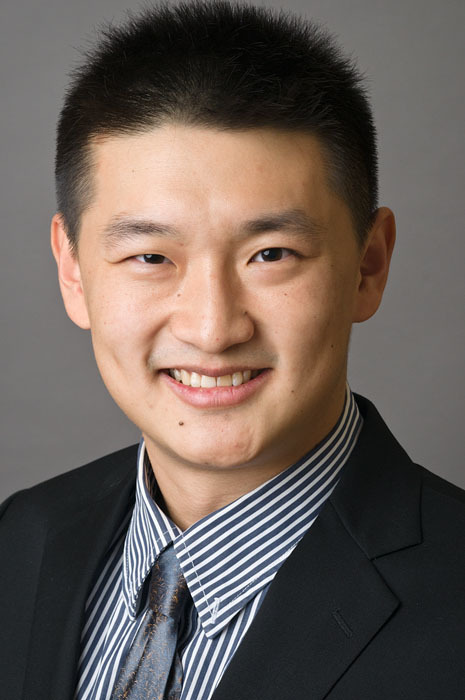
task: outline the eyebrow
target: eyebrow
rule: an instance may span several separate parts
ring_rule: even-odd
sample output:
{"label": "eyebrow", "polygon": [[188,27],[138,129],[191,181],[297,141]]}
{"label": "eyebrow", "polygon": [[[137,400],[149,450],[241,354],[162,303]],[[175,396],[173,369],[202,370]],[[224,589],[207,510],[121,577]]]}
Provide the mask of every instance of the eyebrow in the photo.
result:
{"label": "eyebrow", "polygon": [[133,218],[122,215],[115,215],[103,229],[102,233],[105,243],[111,246],[119,243],[125,240],[135,238],[139,236],[159,236],[175,238],[180,238],[181,234],[175,227],[159,222],[148,220]]}
{"label": "eyebrow", "polygon": [[[303,209],[290,209],[279,212],[271,212],[239,224],[239,237],[243,238],[253,235],[284,230],[302,237],[319,238],[327,229],[323,224],[307,214]],[[183,238],[182,232],[174,226],[160,222],[129,217],[120,214],[113,217],[103,229],[102,233],[105,243],[109,247],[113,247],[126,240],[136,238],[140,236],[151,236],[166,237],[179,240]]]}

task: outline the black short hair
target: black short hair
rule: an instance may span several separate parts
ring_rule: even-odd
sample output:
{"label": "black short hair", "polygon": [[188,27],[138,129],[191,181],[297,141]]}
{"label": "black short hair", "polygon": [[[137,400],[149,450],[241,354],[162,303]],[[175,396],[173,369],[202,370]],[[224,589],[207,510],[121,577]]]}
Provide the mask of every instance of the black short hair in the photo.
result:
{"label": "black short hair", "polygon": [[76,251],[81,215],[92,200],[92,170],[91,147],[93,138],[145,131],[169,122],[230,130],[239,130],[269,127],[281,130],[307,132],[318,137],[326,157],[329,184],[350,208],[357,236],[363,243],[377,205],[377,159],[376,136],[371,110],[360,73],[352,60],[344,56],[331,35],[311,21],[282,10],[276,11],[243,3],[201,0],[174,5],[160,4],[130,17],[123,26],[104,28],[95,47],[86,54],[85,63],[73,73],[58,124],[56,162],[57,203],[71,244]]}

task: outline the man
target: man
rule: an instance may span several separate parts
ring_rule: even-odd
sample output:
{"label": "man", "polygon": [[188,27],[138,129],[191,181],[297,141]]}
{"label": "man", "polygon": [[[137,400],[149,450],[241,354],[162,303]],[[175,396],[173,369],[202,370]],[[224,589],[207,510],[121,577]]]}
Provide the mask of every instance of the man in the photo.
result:
{"label": "man", "polygon": [[371,318],[381,302],[395,237],[393,212],[377,205],[376,144],[370,109],[357,72],[322,31],[302,20],[248,6],[202,3],[150,10],[121,28],[110,30],[73,79],[59,122],[56,166],[58,206],[51,233],[63,299],[71,320],[91,332],[97,363],[110,394],[142,432],[141,443],[14,496],[3,505],[0,540],[4,568],[2,594],[2,696],[11,700],[178,698],[187,700],[463,698],[464,689],[464,493],[411,462],[369,401],[352,394],[345,379],[351,324]]}

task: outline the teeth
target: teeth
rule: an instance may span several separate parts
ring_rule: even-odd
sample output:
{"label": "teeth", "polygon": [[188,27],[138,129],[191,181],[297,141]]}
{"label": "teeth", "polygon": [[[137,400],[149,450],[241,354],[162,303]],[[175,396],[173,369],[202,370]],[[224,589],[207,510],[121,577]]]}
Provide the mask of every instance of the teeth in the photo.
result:
{"label": "teeth", "polygon": [[231,375],[223,375],[225,376],[218,377],[217,380],[217,386],[232,386],[232,379]]}
{"label": "teeth", "polygon": [[200,387],[201,385],[201,381],[204,379],[198,373],[192,372],[191,375],[190,381],[190,385],[193,387]]}
{"label": "teeth", "polygon": [[204,375],[202,375],[201,378],[201,387],[204,388],[212,388],[217,386],[217,378]]}
{"label": "teeth", "polygon": [[242,372],[234,372],[232,376],[232,382],[233,386],[238,386],[242,384],[243,380],[243,376]]}
{"label": "teeth", "polygon": [[201,375],[195,372],[191,373],[183,369],[170,369],[169,373],[171,377],[187,386],[206,388],[212,388],[218,386],[239,386],[254,378],[259,374],[259,370],[247,370],[236,372],[231,375],[230,374],[217,377],[212,377],[205,375]]}

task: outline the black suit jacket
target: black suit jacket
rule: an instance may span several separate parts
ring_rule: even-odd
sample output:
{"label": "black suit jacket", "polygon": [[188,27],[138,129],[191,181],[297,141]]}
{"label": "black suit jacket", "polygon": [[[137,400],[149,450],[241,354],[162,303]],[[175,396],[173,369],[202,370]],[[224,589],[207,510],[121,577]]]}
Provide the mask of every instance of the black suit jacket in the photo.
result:
{"label": "black suit jacket", "polygon": [[[253,623],[214,694],[213,700],[463,700],[465,693],[465,493],[412,463],[388,430],[372,404],[357,397],[365,421],[361,435],[337,487],[314,524],[279,571]],[[131,447],[16,495],[4,504],[0,527],[1,594],[0,605],[1,655],[0,694],[6,700],[71,700],[74,690],[85,601],[102,558],[134,494],[136,447]]]}

